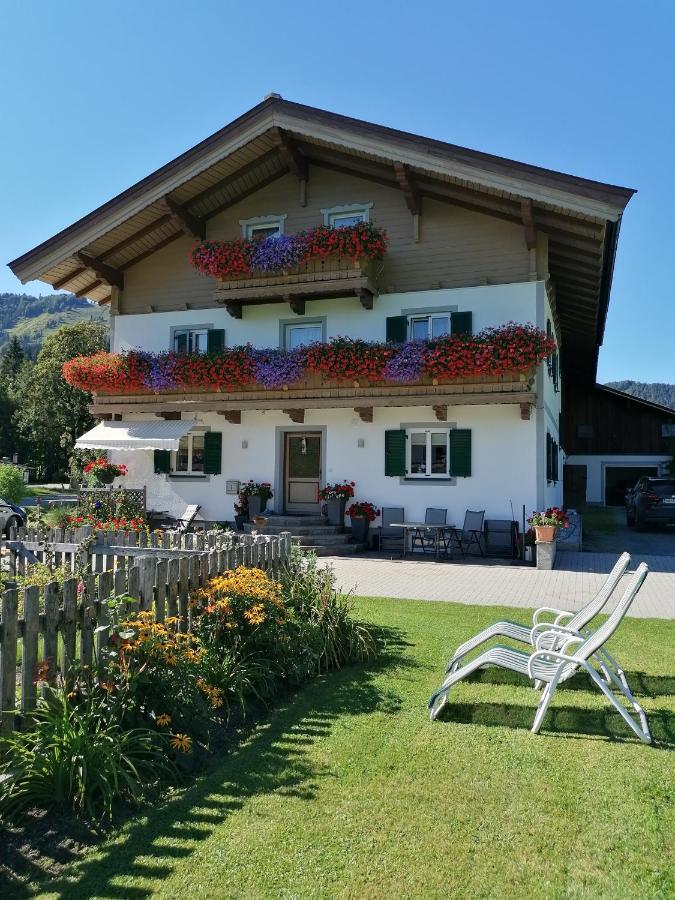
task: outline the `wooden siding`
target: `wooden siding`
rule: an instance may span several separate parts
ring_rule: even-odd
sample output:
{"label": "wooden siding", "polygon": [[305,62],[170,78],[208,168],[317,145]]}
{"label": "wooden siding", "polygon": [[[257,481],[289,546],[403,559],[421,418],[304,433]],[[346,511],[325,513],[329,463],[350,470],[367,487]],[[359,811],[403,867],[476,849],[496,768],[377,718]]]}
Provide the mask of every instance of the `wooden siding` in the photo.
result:
{"label": "wooden siding", "polygon": [[563,392],[563,447],[567,454],[583,454],[660,453],[667,452],[668,440],[662,436],[662,424],[675,424],[675,411],[669,414],[627,397],[618,396],[594,386],[585,388],[567,387]]}
{"label": "wooden siding", "polygon": [[[352,203],[372,203],[371,220],[388,230],[391,246],[379,282],[383,293],[469,286],[484,283],[509,283],[529,280],[529,258],[522,227],[442,202],[424,199],[419,242],[414,242],[412,216],[406,207],[403,192],[362,178],[333,173],[318,167],[311,167],[306,207],[301,206],[298,180],[288,173],[207,222],[207,239],[230,239],[242,235],[239,220],[267,214],[286,214],[285,231],[291,233],[323,223],[321,208]],[[217,283],[196,273],[188,263],[188,253],[193,243],[191,238],[183,237],[127,270],[121,313],[130,313],[180,309],[187,303],[192,308],[214,306],[213,292]]]}

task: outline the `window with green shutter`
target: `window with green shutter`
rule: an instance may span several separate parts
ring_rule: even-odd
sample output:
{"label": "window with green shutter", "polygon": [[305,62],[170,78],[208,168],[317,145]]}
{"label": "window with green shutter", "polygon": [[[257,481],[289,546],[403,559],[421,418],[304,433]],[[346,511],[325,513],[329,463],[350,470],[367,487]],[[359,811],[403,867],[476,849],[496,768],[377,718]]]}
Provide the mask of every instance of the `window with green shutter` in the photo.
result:
{"label": "window with green shutter", "polygon": [[402,343],[407,340],[408,332],[408,317],[401,315],[397,316],[387,317],[386,322],[386,338],[387,342],[398,343]]}
{"label": "window with green shutter", "polygon": [[225,333],[224,329],[209,329],[207,335],[207,353],[216,353],[220,352],[224,349],[225,339]]}
{"label": "window with green shutter", "polygon": [[461,312],[453,312],[451,316],[451,326],[452,334],[467,334],[471,335],[473,333],[472,316],[472,311],[463,311]]}
{"label": "window with green shutter", "polygon": [[402,477],[406,475],[406,434],[405,430],[399,429],[385,431],[385,476],[398,476]]}
{"label": "window with green shutter", "polygon": [[450,475],[460,477],[467,477],[471,476],[472,446],[471,429],[454,429],[450,431]]}
{"label": "window with green shutter", "polygon": [[206,432],[204,443],[204,474],[221,474],[222,450],[222,432]]}
{"label": "window with green shutter", "polygon": [[170,451],[157,449],[154,452],[154,470],[155,474],[168,474],[170,471],[170,466],[171,456]]}

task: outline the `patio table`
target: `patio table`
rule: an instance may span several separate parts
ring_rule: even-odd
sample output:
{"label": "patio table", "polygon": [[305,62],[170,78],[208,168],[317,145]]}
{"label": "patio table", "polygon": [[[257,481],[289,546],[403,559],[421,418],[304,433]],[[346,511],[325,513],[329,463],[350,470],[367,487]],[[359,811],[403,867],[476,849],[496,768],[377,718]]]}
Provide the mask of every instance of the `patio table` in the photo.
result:
{"label": "patio table", "polygon": [[390,528],[403,528],[403,543],[402,558],[405,558],[408,545],[408,535],[411,530],[425,530],[428,532],[433,532],[434,542],[434,557],[437,562],[440,557],[440,540],[441,534],[445,529],[450,530],[456,527],[449,523],[437,524],[431,524],[423,522],[403,522],[401,523],[391,523]]}

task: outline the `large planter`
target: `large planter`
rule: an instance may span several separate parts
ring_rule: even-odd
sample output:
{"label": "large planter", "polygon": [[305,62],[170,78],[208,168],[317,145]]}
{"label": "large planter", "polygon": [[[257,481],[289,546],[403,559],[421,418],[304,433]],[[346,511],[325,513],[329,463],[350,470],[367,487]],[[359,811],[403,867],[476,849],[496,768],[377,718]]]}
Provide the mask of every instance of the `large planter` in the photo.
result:
{"label": "large planter", "polygon": [[235,525],[238,532],[244,532],[244,523],[247,517],[244,515],[240,515],[238,514],[234,516]]}
{"label": "large planter", "polygon": [[326,508],[328,523],[329,525],[340,526],[344,524],[344,520],[346,503],[346,499],[333,499],[326,502]]}
{"label": "large planter", "polygon": [[114,473],[104,472],[96,472],[96,478],[99,483],[103,485],[111,485],[116,477]]}
{"label": "large planter", "polygon": [[262,498],[258,495],[249,495],[247,499],[248,501],[248,517],[250,522],[253,522],[254,517],[259,516],[263,509]]}
{"label": "large planter", "polygon": [[546,526],[539,525],[534,527],[537,543],[551,543],[555,541],[556,530],[555,526],[546,525]]}
{"label": "large planter", "polygon": [[364,516],[355,516],[351,518],[351,526],[352,536],[355,543],[363,544],[367,544],[368,540],[369,529],[370,521]]}

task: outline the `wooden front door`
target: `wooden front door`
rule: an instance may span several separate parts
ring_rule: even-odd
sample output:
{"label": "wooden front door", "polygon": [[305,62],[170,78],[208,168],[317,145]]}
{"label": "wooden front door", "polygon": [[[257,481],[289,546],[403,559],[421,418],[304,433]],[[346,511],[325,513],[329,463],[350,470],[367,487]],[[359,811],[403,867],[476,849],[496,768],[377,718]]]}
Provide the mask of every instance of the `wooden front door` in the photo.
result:
{"label": "wooden front door", "polygon": [[586,505],[587,475],[587,466],[583,465],[565,464],[563,471],[563,499],[565,508],[580,510],[584,509]]}
{"label": "wooden front door", "polygon": [[285,436],[284,451],[284,496],[285,512],[292,513],[316,514],[320,513],[319,493],[321,477],[321,434],[310,432],[287,432]]}

